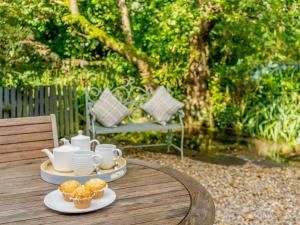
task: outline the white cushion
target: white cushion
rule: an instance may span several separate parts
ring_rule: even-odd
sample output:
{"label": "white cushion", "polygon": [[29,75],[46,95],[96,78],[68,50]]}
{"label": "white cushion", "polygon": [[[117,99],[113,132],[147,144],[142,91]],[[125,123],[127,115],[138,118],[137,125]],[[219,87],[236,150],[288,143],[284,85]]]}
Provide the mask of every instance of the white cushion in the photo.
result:
{"label": "white cushion", "polygon": [[165,125],[178,110],[184,106],[185,105],[174,98],[173,98],[164,86],[159,86],[156,90],[151,98],[144,104],[143,104],[141,108],[146,112],[152,116],[159,123]]}
{"label": "white cushion", "polygon": [[125,106],[113,95],[109,89],[105,89],[102,93],[98,100],[95,103],[92,109],[96,117],[97,121],[106,127],[112,127],[117,125],[126,117],[131,114],[131,111]]}

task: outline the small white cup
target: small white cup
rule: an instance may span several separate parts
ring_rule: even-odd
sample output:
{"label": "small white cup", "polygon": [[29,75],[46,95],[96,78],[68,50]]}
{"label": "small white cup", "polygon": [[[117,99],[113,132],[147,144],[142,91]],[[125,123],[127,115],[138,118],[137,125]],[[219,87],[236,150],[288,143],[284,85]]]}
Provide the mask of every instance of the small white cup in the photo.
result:
{"label": "small white cup", "polygon": [[85,150],[83,151],[78,151],[73,153],[72,158],[72,168],[76,175],[88,175],[92,173],[96,167],[100,166],[102,162],[102,156],[100,155],[95,155],[95,153],[91,151],[87,151]]}
{"label": "small white cup", "polygon": [[101,157],[102,159],[102,161],[100,167],[102,169],[109,169],[113,168],[116,164],[117,160],[122,156],[122,152],[119,148],[118,150],[115,145],[109,144],[101,144],[96,146],[95,151],[96,155]]}

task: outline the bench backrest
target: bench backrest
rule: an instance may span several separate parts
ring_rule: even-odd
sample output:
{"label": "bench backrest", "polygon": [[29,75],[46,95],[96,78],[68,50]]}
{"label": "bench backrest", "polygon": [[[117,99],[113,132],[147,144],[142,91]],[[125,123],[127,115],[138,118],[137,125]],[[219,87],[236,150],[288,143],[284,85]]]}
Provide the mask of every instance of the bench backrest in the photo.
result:
{"label": "bench backrest", "polygon": [[[141,105],[151,96],[150,92],[143,88],[139,87],[133,85],[133,81],[129,79],[127,79],[125,85],[116,88],[111,90],[112,93],[126,106],[132,111],[131,115],[129,116],[130,120],[138,113],[139,117],[144,116],[148,116],[144,114],[144,113],[140,108]],[[97,101],[102,93],[102,90],[99,89],[95,87],[87,87],[85,95],[86,99],[86,117],[87,127],[91,126],[89,125],[93,115],[92,110],[93,104],[94,106],[95,101]]]}
{"label": "bench backrest", "polygon": [[52,148],[58,146],[58,142],[56,122],[55,115],[50,115],[48,116],[28,117],[8,119],[0,119],[0,163],[3,162],[15,161],[29,159],[44,157],[45,156],[40,150],[44,148]]}
{"label": "bench backrest", "polygon": [[[145,102],[145,100],[149,98],[151,96],[150,92],[143,88],[139,87],[133,85],[133,81],[129,79],[127,79],[125,85],[112,89],[111,91],[122,103],[123,104],[130,108],[134,111],[135,109],[139,108],[140,104]],[[87,105],[92,106],[96,100],[98,100],[103,90],[101,90],[95,87],[87,87],[86,92],[86,101]]]}

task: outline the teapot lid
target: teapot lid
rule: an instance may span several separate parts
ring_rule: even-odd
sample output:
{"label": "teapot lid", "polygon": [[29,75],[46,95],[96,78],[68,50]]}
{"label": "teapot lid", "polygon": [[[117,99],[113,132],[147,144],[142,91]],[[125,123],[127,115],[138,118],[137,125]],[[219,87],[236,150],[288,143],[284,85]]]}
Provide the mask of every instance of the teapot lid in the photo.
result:
{"label": "teapot lid", "polygon": [[64,144],[63,145],[53,149],[55,150],[53,151],[64,152],[71,152],[79,150],[79,147],[74,146],[70,144],[69,140],[68,140],[64,138],[62,139],[60,140],[62,140]]}
{"label": "teapot lid", "polygon": [[88,140],[91,138],[88,136],[83,135],[83,131],[81,129],[80,131],[79,129],[78,134],[77,136],[71,138],[71,140]]}

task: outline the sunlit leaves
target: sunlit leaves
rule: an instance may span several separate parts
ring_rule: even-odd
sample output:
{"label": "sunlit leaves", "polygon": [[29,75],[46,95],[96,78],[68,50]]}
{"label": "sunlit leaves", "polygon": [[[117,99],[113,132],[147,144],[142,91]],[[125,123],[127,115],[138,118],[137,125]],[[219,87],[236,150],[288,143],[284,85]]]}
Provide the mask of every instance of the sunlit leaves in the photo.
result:
{"label": "sunlit leaves", "polygon": [[[199,9],[198,0],[127,0],[133,35],[136,47],[147,54],[154,62],[155,67],[153,83],[167,85],[174,96],[183,100],[187,97],[183,88],[187,85],[186,78],[190,53],[189,39],[193,33],[199,32],[201,19],[216,19],[217,23],[209,35],[209,58],[210,76],[209,80],[210,104],[217,129],[232,129],[275,140],[292,140],[297,135],[288,133],[289,128],[297,131],[297,124],[292,121],[298,112],[293,106],[299,95],[299,73],[288,70],[279,70],[275,73],[269,73],[270,68],[264,65],[288,65],[300,63],[300,2],[295,0],[217,0],[199,1],[203,3]],[[97,41],[85,37],[80,28],[75,25],[70,26],[70,18],[64,17],[70,13],[66,8],[47,0],[15,0],[0,2],[0,58],[1,74],[0,81],[1,85],[36,84],[53,82],[62,83],[76,81],[82,85],[91,84],[99,86],[109,85],[110,87],[117,86],[127,77],[134,77],[137,85],[141,84],[139,74],[135,66]],[[120,41],[126,40],[121,25],[120,11],[117,0],[78,0],[81,13],[93,24]],[[53,64],[37,54],[34,48],[30,48],[17,44],[27,38],[33,39],[47,46],[62,59],[80,59],[100,62],[97,66],[75,67],[63,67],[57,70]],[[208,12],[213,7],[220,9],[215,13]],[[282,114],[292,114],[287,119],[283,119]],[[285,103],[277,104],[279,98]],[[257,75],[256,70],[262,71]],[[286,95],[292,99],[287,100]]]}

